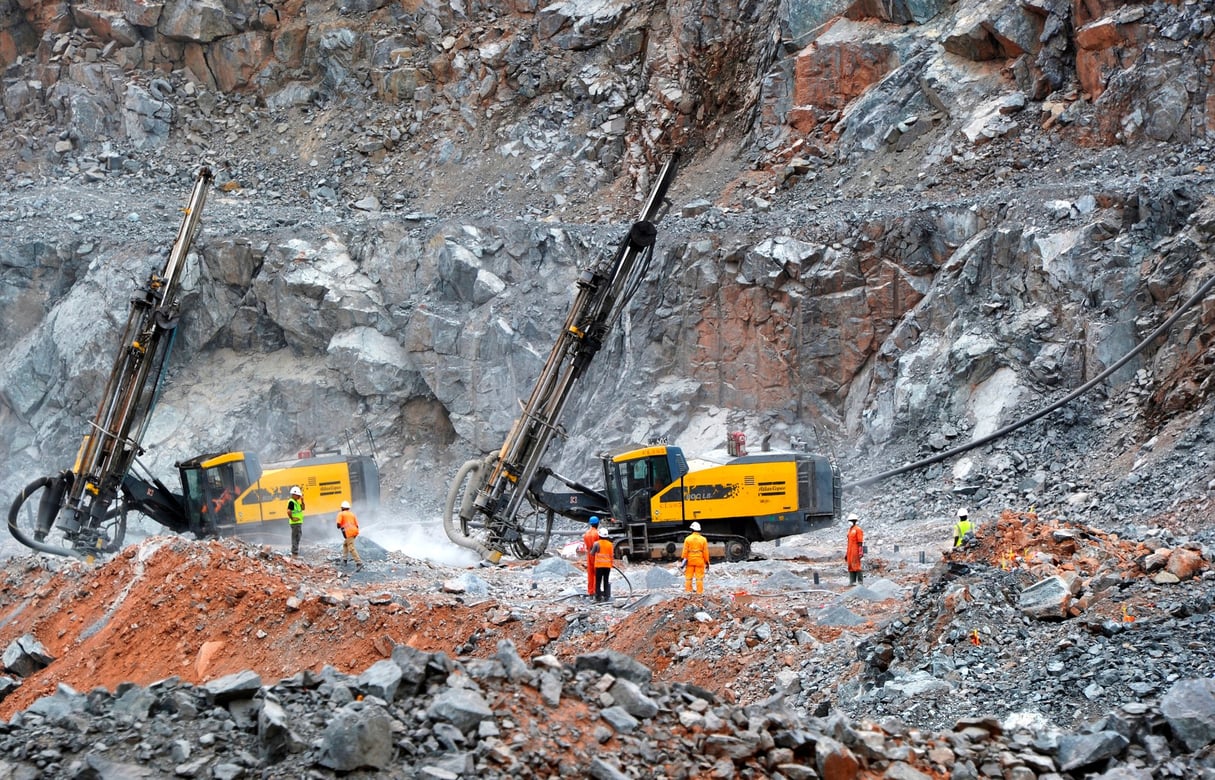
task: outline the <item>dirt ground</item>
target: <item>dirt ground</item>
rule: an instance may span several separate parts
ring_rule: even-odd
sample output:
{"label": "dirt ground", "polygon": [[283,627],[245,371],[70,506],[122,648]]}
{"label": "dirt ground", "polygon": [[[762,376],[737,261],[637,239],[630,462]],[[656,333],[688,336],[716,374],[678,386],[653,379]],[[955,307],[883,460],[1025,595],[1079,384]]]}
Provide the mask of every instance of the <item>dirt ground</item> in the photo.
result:
{"label": "dirt ground", "polygon": [[[0,703],[0,718],[8,719],[63,683],[81,692],[100,687],[113,691],[124,681],[144,685],[172,676],[195,684],[250,669],[269,681],[328,666],[357,675],[400,644],[457,657],[491,657],[502,639],[511,641],[524,659],[550,654],[569,664],[579,654],[609,648],[631,655],[651,669],[658,681],[694,683],[744,705],[768,697],[778,671],[795,670],[809,658],[831,659],[845,679],[861,673],[852,647],[888,619],[906,611],[940,559],[918,566],[870,554],[866,583],[887,578],[902,588],[903,597],[847,601],[858,624],[844,627],[820,624],[821,610],[837,603],[846,587],[831,549],[785,549],[780,559],[749,564],[757,568],[712,571],[707,594],[684,594],[674,577],[663,592],[645,591],[646,565],[632,564],[615,586],[616,606],[594,605],[580,594],[583,575],[576,570],[555,584],[533,578],[537,561],[495,567],[447,567],[390,552],[355,576],[335,564],[327,551],[310,548],[297,560],[274,548],[232,539],[202,542],[160,535],[129,547],[103,565],[35,556],[8,559],[0,570],[0,649],[31,634],[55,661],[29,676]],[[976,546],[946,554],[947,562],[983,565],[988,571],[1022,569],[1030,582],[1053,575],[1093,578],[1102,572],[1133,579],[1181,562],[1180,553],[1168,558],[1141,542],[1129,542],[1091,528],[1008,510],[980,527]],[[1100,618],[1129,619],[1152,606],[1117,602],[1080,600],[1072,608]],[[471,575],[487,584],[485,596],[449,584]],[[828,573],[820,587],[790,587],[791,575],[807,583],[810,570]],[[1207,564],[1195,553],[1197,568]]]}
{"label": "dirt ground", "polygon": [[[270,681],[327,665],[355,675],[389,654],[396,643],[457,656],[491,656],[500,640],[511,640],[525,659],[547,653],[569,662],[579,654],[609,647],[627,653],[651,668],[659,680],[692,682],[741,700],[765,695],[769,681],[747,671],[759,661],[768,661],[766,647],[752,647],[717,658],[677,657],[679,647],[697,647],[724,630],[779,620],[785,630],[803,629],[820,642],[837,639],[841,630],[814,625],[812,607],[790,612],[788,600],[742,593],[668,594],[670,600],[632,610],[595,606],[580,598],[558,599],[526,589],[531,563],[475,572],[487,579],[516,581],[512,603],[443,592],[437,583],[460,572],[402,558],[370,564],[371,577],[355,582],[329,563],[313,563],[236,540],[199,542],[173,537],[155,537],[129,548],[102,566],[33,557],[8,560],[0,587],[0,648],[27,634],[35,637],[56,661],[29,677],[0,704],[0,717],[7,718],[63,683],[80,692],[100,686],[112,691],[123,681],[144,685],[173,675],[193,684],[250,669]],[[792,668],[798,659],[784,659]]]}

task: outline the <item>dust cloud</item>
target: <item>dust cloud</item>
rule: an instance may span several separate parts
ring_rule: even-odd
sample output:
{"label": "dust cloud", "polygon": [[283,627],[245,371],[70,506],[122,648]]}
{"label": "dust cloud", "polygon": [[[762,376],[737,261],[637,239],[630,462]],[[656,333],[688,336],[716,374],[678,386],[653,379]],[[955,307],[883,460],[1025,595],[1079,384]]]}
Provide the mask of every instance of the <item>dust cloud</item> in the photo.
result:
{"label": "dust cloud", "polygon": [[382,512],[370,516],[366,522],[360,517],[360,534],[387,550],[401,553],[410,557],[445,566],[474,566],[481,560],[475,551],[455,545],[447,536],[440,518],[431,517],[404,517],[397,515],[390,517],[379,517]]}

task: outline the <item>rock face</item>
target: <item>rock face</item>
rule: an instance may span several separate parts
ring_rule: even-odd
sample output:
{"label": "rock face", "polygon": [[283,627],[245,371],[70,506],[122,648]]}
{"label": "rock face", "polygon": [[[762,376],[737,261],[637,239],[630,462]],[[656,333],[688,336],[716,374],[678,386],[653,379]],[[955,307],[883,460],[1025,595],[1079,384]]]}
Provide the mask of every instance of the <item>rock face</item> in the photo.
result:
{"label": "rock face", "polygon": [[[132,287],[167,249],[190,168],[207,159],[219,174],[195,257],[173,369],[146,440],[149,469],[170,476],[174,461],[206,451],[246,447],[270,461],[311,445],[341,446],[369,431],[377,445],[390,511],[433,516],[457,462],[499,447],[561,327],[581,267],[619,242],[654,171],[675,149],[686,152],[654,266],[569,409],[550,461],[564,473],[593,475],[594,455],[618,445],[664,437],[699,452],[736,427],[773,445],[838,451],[846,474],[860,476],[979,439],[1059,398],[1117,363],[1201,285],[1215,218],[1210,196],[1209,12],[1191,4],[1142,8],[1110,3],[763,3],[726,9],[686,3],[491,4],[474,10],[442,3],[56,3],[34,0],[0,6],[4,179],[0,187],[0,411],[6,468],[0,492],[10,496],[31,478],[67,467],[107,371]],[[1205,500],[1207,477],[1193,472],[1213,440],[1204,432],[1153,439],[1155,425],[1207,406],[1210,320],[1200,307],[1074,403],[1016,445],[1005,439],[903,484],[922,513],[944,513],[960,493],[976,506],[1038,503],[1094,519],[1116,505],[1121,521]]]}

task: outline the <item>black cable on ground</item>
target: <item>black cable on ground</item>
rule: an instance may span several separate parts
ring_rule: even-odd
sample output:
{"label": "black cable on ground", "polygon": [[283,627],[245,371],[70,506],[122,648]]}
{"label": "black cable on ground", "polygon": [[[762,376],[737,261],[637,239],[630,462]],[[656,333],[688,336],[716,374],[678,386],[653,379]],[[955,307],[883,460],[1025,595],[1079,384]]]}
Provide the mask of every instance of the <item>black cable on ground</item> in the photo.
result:
{"label": "black cable on ground", "polygon": [[1058,401],[1025,418],[969,443],[943,452],[926,459],[843,485],[842,490],[866,487],[896,476],[934,464],[984,445],[1009,434],[1059,409],[1093,388],[1128,362],[1170,328],[1189,309],[1202,300],[1215,284],[1215,276],[1212,276],[1184,303],[1172,315],[1140,342],[1128,353],[1099,374]]}
{"label": "black cable on ground", "polygon": [[[622,569],[614,563],[613,568],[623,578],[629,589],[629,594],[622,597],[626,602],[633,597],[634,590],[630,580]],[[553,601],[563,601],[583,597],[582,593],[568,594],[557,598]],[[625,607],[621,607],[623,610]]]}

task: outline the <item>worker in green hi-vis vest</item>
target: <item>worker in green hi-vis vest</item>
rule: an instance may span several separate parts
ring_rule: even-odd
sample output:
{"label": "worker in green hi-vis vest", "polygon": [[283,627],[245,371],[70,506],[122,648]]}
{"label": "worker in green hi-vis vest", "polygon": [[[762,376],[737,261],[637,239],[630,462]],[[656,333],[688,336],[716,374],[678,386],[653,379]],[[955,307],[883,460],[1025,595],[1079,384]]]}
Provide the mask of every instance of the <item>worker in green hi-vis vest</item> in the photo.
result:
{"label": "worker in green hi-vis vest", "polygon": [[973,527],[968,517],[968,509],[962,508],[957,511],[957,521],[954,528],[954,547],[960,547],[974,538]]}
{"label": "worker in green hi-vis vest", "polygon": [[304,517],[305,505],[302,495],[302,489],[298,486],[293,486],[290,492],[292,497],[288,500],[287,510],[291,534],[291,556],[298,556],[299,545],[302,534],[302,525]]}

